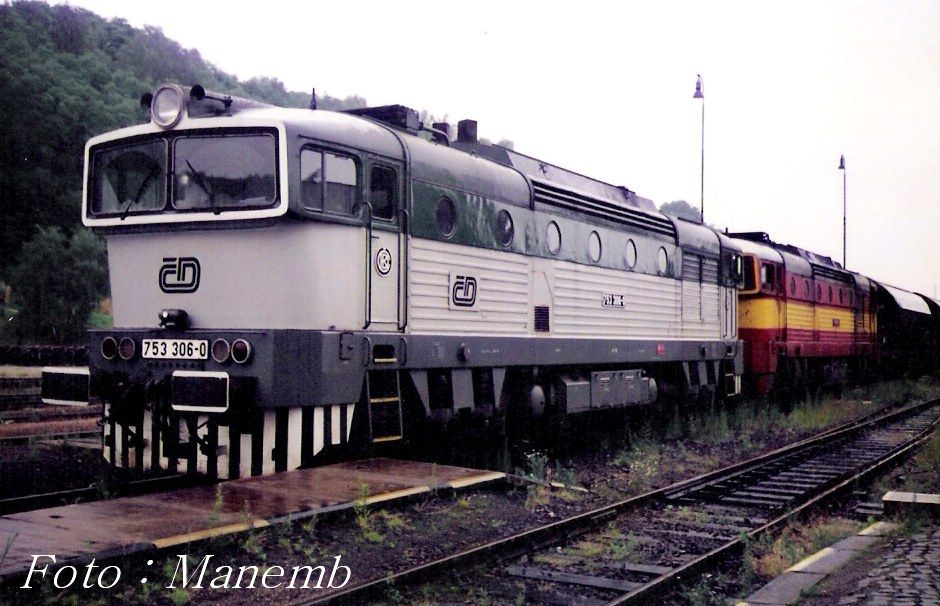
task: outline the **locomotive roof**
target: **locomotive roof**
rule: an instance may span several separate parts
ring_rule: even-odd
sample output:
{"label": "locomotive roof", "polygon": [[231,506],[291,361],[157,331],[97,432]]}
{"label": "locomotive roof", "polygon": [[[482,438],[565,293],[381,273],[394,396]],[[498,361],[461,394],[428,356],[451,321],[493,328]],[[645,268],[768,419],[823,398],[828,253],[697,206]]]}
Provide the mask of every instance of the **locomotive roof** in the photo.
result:
{"label": "locomotive roof", "polygon": [[452,145],[456,148],[471,154],[482,156],[500,164],[511,166],[531,179],[538,181],[548,181],[596,197],[615,202],[621,205],[637,208],[660,215],[653,201],[637,195],[626,187],[613,185],[532,157],[502,146],[488,144],[477,141],[467,142],[457,140]]}
{"label": "locomotive roof", "polygon": [[[659,212],[651,200],[641,197],[627,188],[610,184],[500,146],[460,137],[455,141],[431,142],[417,135],[423,130],[414,111],[402,106],[388,106],[339,112],[298,108],[285,108],[204,90],[196,84],[185,99],[186,111],[177,128],[199,128],[209,119],[222,125],[245,126],[254,123],[282,123],[289,142],[317,141],[349,150],[357,150],[408,163],[411,178],[523,207],[529,207],[533,201],[600,217],[672,238],[684,247],[717,254],[723,242],[730,242],[708,227],[671,218]],[[107,139],[161,131],[152,122],[106,134]]]}
{"label": "locomotive roof", "polygon": [[812,277],[813,271],[810,263],[800,256],[785,250],[778,250],[783,260],[787,272],[806,277]]}
{"label": "locomotive roof", "polygon": [[742,232],[729,234],[730,237],[736,238],[740,242],[747,242],[762,247],[754,250],[769,254],[764,248],[770,248],[776,251],[780,258],[778,259],[773,256],[763,256],[764,259],[784,263],[788,271],[793,271],[799,275],[810,275],[814,273],[829,278],[845,282],[853,281],[854,274],[844,269],[840,264],[829,257],[789,244],[783,244],[773,241],[766,232]]}
{"label": "locomotive roof", "polygon": [[931,313],[929,306],[922,296],[907,290],[888,285],[882,282],[876,282],[894,301],[900,308],[909,311],[930,315]]}
{"label": "locomotive roof", "polygon": [[524,177],[515,170],[443,145],[426,141],[418,137],[408,136],[406,140],[411,155],[413,179],[430,182],[524,207],[529,207],[531,194],[529,186]]}
{"label": "locomotive roof", "polygon": [[777,263],[783,263],[782,255],[775,249],[767,244],[749,239],[742,238],[737,234],[728,234],[730,238],[734,239],[741,249],[743,253],[755,255],[760,259]]}
{"label": "locomotive roof", "polygon": [[529,206],[530,190],[524,178],[516,171],[398,130],[360,116],[324,110],[286,109],[276,108],[288,129],[299,136],[308,136],[317,140],[357,149],[404,161],[406,148],[411,162],[412,178],[442,185],[515,205]]}
{"label": "locomotive roof", "polygon": [[674,218],[674,222],[679,236],[679,242],[684,249],[693,249],[718,255],[720,252],[720,240],[717,232],[711,228],[696,222],[681,218]]}

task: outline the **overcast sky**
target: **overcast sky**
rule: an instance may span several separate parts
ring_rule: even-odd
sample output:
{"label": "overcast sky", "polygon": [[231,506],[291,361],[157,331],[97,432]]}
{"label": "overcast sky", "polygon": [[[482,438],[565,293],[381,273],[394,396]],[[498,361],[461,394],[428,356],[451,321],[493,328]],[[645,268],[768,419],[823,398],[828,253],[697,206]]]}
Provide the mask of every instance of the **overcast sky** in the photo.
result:
{"label": "overcast sky", "polygon": [[289,89],[364,96],[372,105],[399,103],[456,120],[478,119],[481,136],[514,140],[517,150],[633,190],[659,204],[680,198],[699,204],[701,104],[692,97],[697,72],[705,81],[705,220],[721,228],[768,231],[774,239],[842,259],[842,173],[837,169],[840,154],[847,156],[848,268],[931,296],[940,293],[940,2],[934,0],[739,2],[550,3],[484,2],[256,2],[71,0],[105,17],[122,17],[134,26],[151,25],[240,79],[266,75],[282,80]]}

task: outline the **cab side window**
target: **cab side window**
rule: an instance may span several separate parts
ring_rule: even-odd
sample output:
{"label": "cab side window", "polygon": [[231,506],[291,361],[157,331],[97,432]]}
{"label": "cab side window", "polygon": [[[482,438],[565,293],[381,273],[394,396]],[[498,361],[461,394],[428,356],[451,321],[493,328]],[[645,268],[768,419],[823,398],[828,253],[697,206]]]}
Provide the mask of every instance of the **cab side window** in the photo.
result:
{"label": "cab side window", "polygon": [[761,285],[763,289],[771,291],[776,289],[776,274],[774,266],[767,264],[761,264]]}
{"label": "cab side window", "polygon": [[743,289],[746,291],[751,291],[755,290],[757,286],[755,283],[755,259],[750,256],[745,256],[742,258],[743,262],[742,267],[744,284]]}
{"label": "cab side window", "polygon": [[370,200],[374,217],[386,220],[392,220],[398,207],[398,181],[395,169],[382,166],[372,166],[370,173]]}
{"label": "cab side window", "polygon": [[304,149],[301,154],[301,200],[305,209],[320,210],[343,215],[353,215],[357,209],[357,202],[356,198],[358,177],[358,168],[353,158],[319,150]]}

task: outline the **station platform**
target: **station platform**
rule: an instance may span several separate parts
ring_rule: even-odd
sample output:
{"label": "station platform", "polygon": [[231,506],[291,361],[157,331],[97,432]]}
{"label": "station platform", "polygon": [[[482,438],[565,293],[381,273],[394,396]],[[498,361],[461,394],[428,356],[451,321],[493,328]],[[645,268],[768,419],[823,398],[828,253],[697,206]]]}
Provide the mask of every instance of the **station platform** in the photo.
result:
{"label": "station platform", "polygon": [[816,553],[793,566],[742,601],[737,602],[735,606],[837,606],[860,605],[883,606],[940,606],[940,524],[928,524],[917,530],[905,532],[897,523],[877,522],[862,531]]}
{"label": "station platform", "polygon": [[0,579],[28,572],[32,554],[55,554],[59,564],[165,548],[213,537],[354,507],[401,499],[441,489],[457,489],[505,479],[504,473],[403,460],[376,458],[222,482],[218,484],[149,495],[71,505],[0,516],[0,549],[10,541],[10,548],[0,565]]}

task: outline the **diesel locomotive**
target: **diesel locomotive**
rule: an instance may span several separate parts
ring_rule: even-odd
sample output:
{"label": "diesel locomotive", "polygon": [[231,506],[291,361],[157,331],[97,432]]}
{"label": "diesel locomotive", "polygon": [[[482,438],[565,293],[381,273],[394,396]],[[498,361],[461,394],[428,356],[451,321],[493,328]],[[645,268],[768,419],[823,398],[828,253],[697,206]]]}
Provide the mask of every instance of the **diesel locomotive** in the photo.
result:
{"label": "diesel locomotive", "polygon": [[922,374],[940,368],[940,350],[937,337],[940,332],[940,305],[931,298],[882,283],[845,269],[830,258],[793,246],[775,242],[764,232],[730,234],[742,248],[744,283],[739,293],[739,334],[744,343],[746,392],[760,395],[773,392],[784,398],[799,397],[826,385],[838,385],[872,378]]}
{"label": "diesel locomotive", "polygon": [[223,479],[294,469],[351,445],[400,441],[409,433],[411,417],[444,422],[455,417],[501,417],[509,407],[524,407],[529,417],[577,415],[650,403],[662,392],[707,399],[740,393],[744,350],[737,336],[737,293],[742,267],[740,242],[698,224],[667,217],[637,193],[477,139],[475,121],[461,121],[454,136],[445,125],[424,126],[413,109],[393,105],[340,112],[279,108],[202,89],[167,85],[142,99],[151,121],[92,138],[86,145],[82,214],[84,225],[103,234],[107,241],[114,328],[89,332],[89,367],[45,372],[44,399],[58,404],[102,401],[104,455],[114,466],[200,473]]}
{"label": "diesel locomotive", "polygon": [[631,191],[479,139],[474,121],[426,126],[414,110],[398,105],[333,112],[282,108],[190,87],[166,85],[140,99],[151,121],[94,137],[86,144],[82,220],[107,240],[114,327],[88,332],[89,366],[44,369],[43,398],[47,403],[85,405],[92,399],[103,402],[103,455],[115,466],[232,478],[267,474],[309,465],[357,448],[421,437],[414,427],[438,427],[465,417],[501,425],[509,415],[532,423],[644,405],[666,396],[704,402],[741,393],[743,384],[758,394],[780,385],[810,388],[849,376],[860,376],[881,360],[898,368],[935,368],[940,340],[940,303],[851,273],[826,257],[773,241],[764,233],[726,234],[658,212],[652,202]]}

